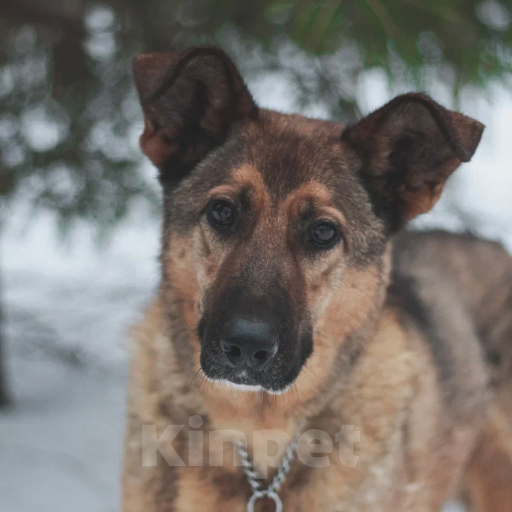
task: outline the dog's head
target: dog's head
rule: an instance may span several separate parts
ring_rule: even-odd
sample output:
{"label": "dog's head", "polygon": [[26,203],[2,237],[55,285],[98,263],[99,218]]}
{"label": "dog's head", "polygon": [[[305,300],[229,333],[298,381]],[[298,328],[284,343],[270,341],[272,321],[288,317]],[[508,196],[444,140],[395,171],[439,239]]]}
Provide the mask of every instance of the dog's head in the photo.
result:
{"label": "dog's head", "polygon": [[399,96],[352,127],[259,109],[232,62],[221,50],[201,46],[184,53],[145,54],[134,59],[134,75],[145,115],[145,128],[140,141],[142,149],[158,168],[164,192],[163,290],[180,308],[188,328],[198,335],[189,341],[200,353],[200,366],[207,379],[275,393],[284,392],[302,374],[306,360],[316,378],[329,372],[346,339],[373,315],[382,303],[388,271],[388,238],[409,220],[433,208],[448,177],[459,165],[472,157],[484,128],[479,122],[444,108],[422,93]]}

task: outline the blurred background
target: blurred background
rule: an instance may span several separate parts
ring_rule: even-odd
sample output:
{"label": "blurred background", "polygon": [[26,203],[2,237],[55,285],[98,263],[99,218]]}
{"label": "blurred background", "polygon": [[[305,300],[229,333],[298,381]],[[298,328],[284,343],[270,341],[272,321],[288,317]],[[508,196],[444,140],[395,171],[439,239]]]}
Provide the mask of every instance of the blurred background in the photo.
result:
{"label": "blurred background", "polygon": [[500,241],[512,250],[512,55],[512,0],[482,0],[246,0],[0,0],[0,405],[0,509],[15,512],[41,511],[108,512],[118,510],[118,485],[121,456],[129,326],[137,320],[156,286],[160,198],[155,171],[142,159],[136,143],[143,123],[130,73],[130,57],[139,52],[178,49],[205,42],[220,45],[234,57],[259,104],[286,112],[299,111],[311,116],[349,122],[381,105],[397,93],[423,90],[442,103],[483,121],[488,127],[476,156],[455,175],[438,207],[416,224],[416,228],[439,226],[453,230],[468,230]]}

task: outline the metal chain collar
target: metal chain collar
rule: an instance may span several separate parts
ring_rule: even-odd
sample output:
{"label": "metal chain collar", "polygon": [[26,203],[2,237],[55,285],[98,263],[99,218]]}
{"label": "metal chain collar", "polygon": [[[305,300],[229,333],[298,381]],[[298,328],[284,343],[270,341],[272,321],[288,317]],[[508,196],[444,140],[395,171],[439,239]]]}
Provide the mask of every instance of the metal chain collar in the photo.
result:
{"label": "metal chain collar", "polygon": [[282,512],[283,505],[278,493],[282,486],[290,469],[290,465],[294,458],[297,448],[297,443],[301,433],[301,428],[298,428],[296,435],[285,451],[282,462],[269,486],[264,490],[261,482],[263,478],[254,467],[250,459],[246,445],[242,441],[238,440],[236,444],[238,453],[248,482],[252,490],[252,494],[247,504],[247,512],[254,512],[254,507],[257,500],[265,497],[274,501],[275,507],[275,512]]}

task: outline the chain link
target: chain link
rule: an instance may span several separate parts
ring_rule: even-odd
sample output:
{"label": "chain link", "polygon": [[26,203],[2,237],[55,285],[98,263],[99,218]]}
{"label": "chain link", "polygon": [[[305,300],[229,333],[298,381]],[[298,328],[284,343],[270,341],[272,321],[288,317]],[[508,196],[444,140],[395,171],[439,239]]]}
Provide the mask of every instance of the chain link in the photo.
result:
{"label": "chain link", "polygon": [[297,449],[297,445],[302,429],[300,425],[294,438],[288,446],[286,450],[281,464],[267,489],[263,489],[261,481],[263,478],[254,467],[253,463],[250,459],[246,444],[239,440],[236,442],[238,454],[240,459],[248,482],[252,490],[252,495],[247,505],[247,512],[254,512],[254,504],[258,499],[266,497],[274,501],[275,505],[275,512],[282,512],[282,502],[278,495],[278,493],[284,482],[289,471]]}

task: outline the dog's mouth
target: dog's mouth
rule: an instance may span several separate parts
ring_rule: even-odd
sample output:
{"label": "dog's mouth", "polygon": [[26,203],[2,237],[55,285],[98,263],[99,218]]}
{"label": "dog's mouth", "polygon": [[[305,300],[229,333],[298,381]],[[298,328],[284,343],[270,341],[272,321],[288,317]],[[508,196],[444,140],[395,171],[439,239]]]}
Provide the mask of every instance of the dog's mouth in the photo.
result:
{"label": "dog's mouth", "polygon": [[249,371],[243,369],[232,372],[229,376],[225,375],[222,379],[206,377],[210,382],[232,389],[241,391],[254,392],[264,391],[273,394],[281,394],[287,391],[291,385],[291,384],[281,387],[268,387],[264,380],[255,375],[251,375]]}
{"label": "dog's mouth", "polygon": [[201,369],[206,379],[213,384],[234,390],[250,392],[259,392],[263,391],[272,394],[282,394],[289,390],[300,372],[302,364],[300,364],[295,367],[284,369],[277,361],[260,370],[248,367],[234,367],[229,364],[222,361],[210,354],[208,349],[201,351]]}

